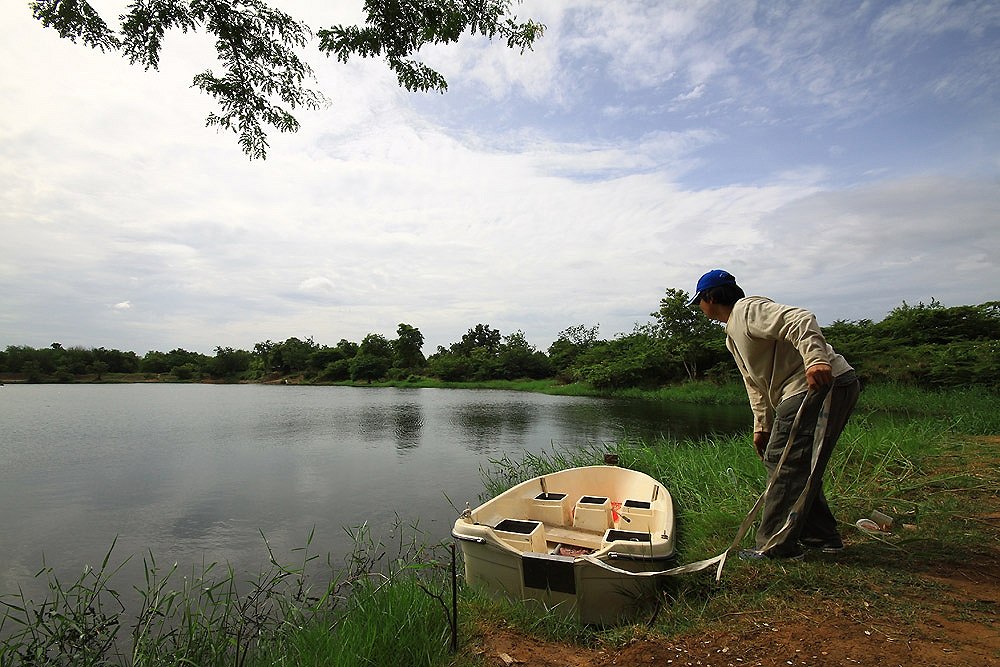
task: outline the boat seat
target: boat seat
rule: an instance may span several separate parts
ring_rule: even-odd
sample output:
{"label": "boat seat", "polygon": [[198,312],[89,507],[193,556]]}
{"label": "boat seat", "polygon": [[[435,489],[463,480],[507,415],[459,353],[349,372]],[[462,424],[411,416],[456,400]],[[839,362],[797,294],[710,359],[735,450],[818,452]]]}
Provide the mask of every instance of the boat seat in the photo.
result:
{"label": "boat seat", "polygon": [[571,524],[571,509],[567,494],[559,492],[541,492],[530,501],[528,517],[533,520],[540,521],[547,525],[556,526],[566,526]]}
{"label": "boat seat", "polygon": [[507,518],[499,522],[493,529],[497,536],[511,547],[523,552],[537,552],[541,553],[546,551],[546,533],[544,525],[539,521]]}
{"label": "boat seat", "polygon": [[652,507],[652,503],[648,501],[632,499],[626,499],[618,511],[621,516],[629,520],[620,522],[619,527],[632,531],[648,531],[652,530],[654,514]]}
{"label": "boat seat", "polygon": [[604,496],[596,496],[584,495],[577,502],[574,510],[573,521],[573,526],[578,529],[596,532],[603,534],[606,529],[613,527],[613,514],[610,499]]}

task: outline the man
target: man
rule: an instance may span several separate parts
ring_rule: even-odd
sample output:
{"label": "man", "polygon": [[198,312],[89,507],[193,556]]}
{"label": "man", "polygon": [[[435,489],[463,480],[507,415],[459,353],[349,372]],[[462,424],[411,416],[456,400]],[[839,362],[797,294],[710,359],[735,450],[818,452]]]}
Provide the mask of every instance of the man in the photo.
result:
{"label": "man", "polygon": [[[727,345],[743,377],[754,416],[753,443],[770,476],[754,550],[740,551],[742,559],[802,558],[804,546],[835,554],[843,549],[843,543],[834,517],[822,492],[822,477],[833,449],[858,399],[859,383],[851,365],[827,343],[812,312],[756,296],[747,297],[731,274],[718,268],[701,276],[689,305],[699,305],[705,316],[725,324]],[[791,435],[792,439],[785,461],[778,465]]]}

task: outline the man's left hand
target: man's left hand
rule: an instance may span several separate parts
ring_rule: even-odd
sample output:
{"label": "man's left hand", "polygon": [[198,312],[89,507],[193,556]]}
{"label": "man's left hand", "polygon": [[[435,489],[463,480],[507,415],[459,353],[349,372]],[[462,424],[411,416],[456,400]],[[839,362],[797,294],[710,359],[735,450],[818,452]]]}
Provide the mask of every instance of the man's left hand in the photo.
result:
{"label": "man's left hand", "polygon": [[770,432],[757,431],[753,435],[753,442],[755,450],[757,453],[759,458],[764,459],[765,452],[770,438]]}
{"label": "man's left hand", "polygon": [[817,363],[806,369],[806,377],[808,385],[811,390],[816,390],[829,385],[833,382],[832,368],[829,364],[823,363]]}

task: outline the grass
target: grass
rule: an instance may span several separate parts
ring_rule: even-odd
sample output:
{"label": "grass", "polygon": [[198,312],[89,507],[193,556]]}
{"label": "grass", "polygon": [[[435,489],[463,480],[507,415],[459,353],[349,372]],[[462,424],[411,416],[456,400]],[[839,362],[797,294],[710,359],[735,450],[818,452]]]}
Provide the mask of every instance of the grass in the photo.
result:
{"label": "grass", "polygon": [[[1000,461],[996,436],[1000,430],[1000,398],[995,393],[961,390],[928,392],[909,387],[867,387],[855,414],[841,438],[825,477],[825,491],[840,519],[849,550],[832,568],[828,560],[814,557],[792,568],[776,563],[727,565],[720,586],[709,576],[687,575],[664,582],[664,605],[649,628],[640,625],[614,629],[567,628],[561,619],[528,613],[528,607],[470,598],[471,614],[506,619],[522,631],[555,641],[619,644],[641,632],[665,637],[696,628],[704,629],[745,613],[765,612],[802,602],[804,595],[832,600],[846,607],[907,616],[917,613],[912,598],[885,597],[871,585],[874,579],[887,587],[926,587],[913,574],[944,563],[974,562],[996,538],[989,525],[974,519],[984,498],[995,508],[1000,490]],[[689,562],[716,555],[728,547],[738,526],[764,487],[763,470],[747,437],[704,438],[696,441],[621,442],[614,450],[622,466],[640,470],[660,480],[671,490],[676,505],[679,562]],[[543,456],[527,455],[521,460],[498,459],[482,470],[491,496],[524,479],[566,467],[601,463],[605,450],[596,448],[574,453],[554,451]],[[895,517],[897,530],[885,537],[869,537],[854,529],[854,520],[868,516],[875,509]]]}
{"label": "grass", "polygon": [[[414,540],[383,544],[362,527],[351,532],[356,544],[343,565],[317,567],[317,556],[306,548],[298,549],[300,561],[293,565],[279,563],[268,546],[271,568],[246,581],[230,568],[211,564],[188,576],[180,576],[175,566],[162,568],[151,553],[144,558],[145,586],[126,597],[112,586],[112,580],[124,563],[113,565],[113,544],[99,569],[86,569],[75,582],[62,582],[45,566],[37,575],[47,578],[49,594],[37,604],[20,593],[0,597],[0,667],[42,665],[84,667],[122,665],[164,666],[367,665],[398,665],[402,667],[439,664],[448,656],[451,633],[451,615],[443,597],[450,588],[450,563],[441,544],[430,548]],[[137,608],[127,609],[126,598],[138,600]],[[403,534],[398,525],[392,533]]]}
{"label": "grass", "polygon": [[[603,629],[584,627],[530,605],[498,599],[474,589],[462,589],[459,602],[460,632],[466,650],[450,656],[450,559],[443,545],[422,545],[415,539],[383,544],[362,527],[351,533],[357,546],[342,564],[321,560],[306,547],[297,551],[295,565],[281,564],[268,549],[272,568],[247,581],[224,566],[210,565],[183,578],[174,567],[163,568],[150,553],[144,558],[145,586],[137,592],[138,608],[129,608],[114,586],[113,544],[100,568],[86,571],[74,582],[60,582],[44,564],[38,575],[48,579],[49,595],[39,604],[17,594],[0,597],[0,667],[31,665],[378,665],[475,667],[484,663],[472,648],[487,629],[506,626],[543,639],[585,646],[619,645],[638,637],[662,637],[725,626],[741,616],[825,600],[876,616],[915,617],[921,612],[914,597],[936,595],[913,575],[938,563],[974,561],[995,538],[989,526],[975,519],[983,503],[995,508],[1000,487],[1000,462],[996,436],[1000,429],[1000,396],[966,389],[935,392],[892,386],[867,388],[828,468],[825,487],[850,548],[833,568],[828,560],[812,557],[792,568],[779,563],[728,564],[720,585],[707,573],[664,581],[659,613],[634,625]],[[762,468],[747,437],[710,437],[692,441],[624,441],[610,447],[622,464],[659,478],[670,489],[676,504],[679,563],[720,554],[764,486]],[[527,478],[568,467],[601,463],[608,448],[597,446],[581,451],[559,451],[491,461],[481,469],[488,495],[494,495]],[[899,530],[876,539],[856,532],[852,522],[876,509],[895,517]],[[706,392],[719,391],[724,402],[738,392],[706,384],[656,393],[665,400],[701,401]],[[872,580],[891,590],[909,590],[913,595],[884,596]],[[976,620],[987,612],[971,605],[966,612]]]}

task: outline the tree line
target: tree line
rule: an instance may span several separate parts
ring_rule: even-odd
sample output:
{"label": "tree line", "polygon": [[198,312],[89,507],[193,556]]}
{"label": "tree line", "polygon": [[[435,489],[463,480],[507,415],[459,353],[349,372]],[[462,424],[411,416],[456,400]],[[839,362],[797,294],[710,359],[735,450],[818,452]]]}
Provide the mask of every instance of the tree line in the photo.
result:
{"label": "tree line", "polygon": [[[427,358],[423,353],[424,337],[417,327],[400,322],[393,339],[373,332],[357,343],[343,339],[333,346],[317,344],[312,338],[257,342],[251,351],[217,346],[214,356],[178,349],[167,352],[150,351],[141,356],[133,352],[102,348],[64,347],[57,342],[41,349],[10,345],[0,352],[0,374],[30,382],[102,381],[109,374],[177,381],[267,382],[291,378],[300,382],[366,382],[432,379],[453,382],[531,379],[555,379],[564,383],[581,382],[605,390],[637,387],[650,389],[687,380],[737,381],[739,377],[725,345],[724,329],[687,305],[688,293],[668,288],[648,323],[637,324],[632,332],[607,339],[598,338],[599,326],[574,325],[562,331],[545,352],[530,344],[521,330],[506,335],[487,324],[478,323],[448,347],[440,346]],[[879,322],[839,320],[823,329],[830,343],[849,360],[864,380],[946,387],[968,385],[997,388],[1000,382],[1000,301],[968,306],[946,307],[934,299],[914,306],[903,302]]]}

